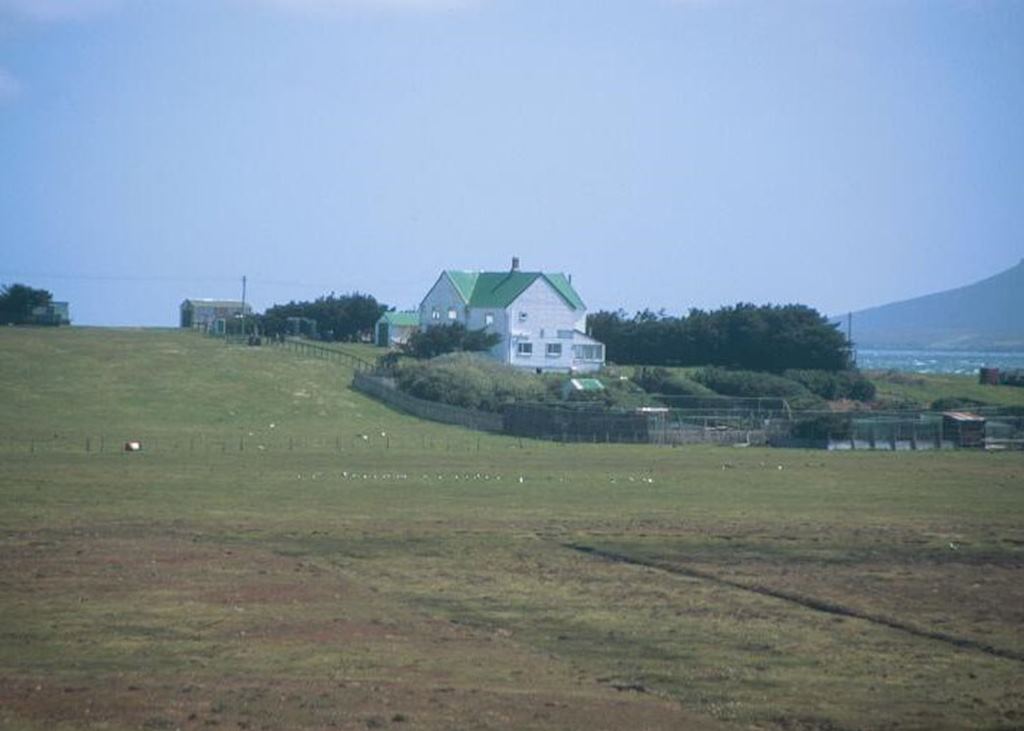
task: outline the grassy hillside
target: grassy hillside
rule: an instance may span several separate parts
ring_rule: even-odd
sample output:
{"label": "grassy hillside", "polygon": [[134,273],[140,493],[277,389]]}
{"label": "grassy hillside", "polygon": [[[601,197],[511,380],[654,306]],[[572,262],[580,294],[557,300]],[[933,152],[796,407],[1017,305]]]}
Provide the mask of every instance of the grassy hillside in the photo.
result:
{"label": "grassy hillside", "polygon": [[[0,332],[0,438],[0,700],[0,727],[16,729],[307,728],[721,729],[1012,728],[1023,720],[1024,455],[966,453],[829,453],[704,447],[566,446],[489,437],[409,419],[348,390],[345,368],[277,350],[226,346],[186,332],[72,330]],[[137,454],[86,452],[77,439],[42,441],[55,429],[69,434],[146,432],[160,445]],[[189,448],[189,436],[230,435],[226,449]],[[34,450],[15,438],[31,432],[41,439]]]}
{"label": "grassy hillside", "polygon": [[869,372],[869,377],[876,386],[876,398],[880,400],[902,402],[926,409],[937,399],[948,398],[966,399],[993,406],[1015,406],[1024,407],[1024,388],[1008,386],[993,386],[980,384],[977,377],[953,374],[927,374],[884,372]]}
{"label": "grassy hillside", "polygon": [[[0,328],[0,398],[6,407],[0,411],[0,435],[19,441],[36,440],[40,450],[50,445],[78,448],[89,437],[95,447],[102,435],[110,445],[133,437],[163,448],[223,444],[237,450],[240,441],[247,448],[294,446],[351,445],[363,435],[389,434],[391,447],[422,443],[420,424],[348,389],[353,372],[345,365],[302,356],[274,347],[249,348],[179,330],[70,328],[28,330]],[[432,432],[434,439],[468,438],[467,432],[437,426]],[[364,346],[341,345],[337,348],[369,360],[375,353]]]}

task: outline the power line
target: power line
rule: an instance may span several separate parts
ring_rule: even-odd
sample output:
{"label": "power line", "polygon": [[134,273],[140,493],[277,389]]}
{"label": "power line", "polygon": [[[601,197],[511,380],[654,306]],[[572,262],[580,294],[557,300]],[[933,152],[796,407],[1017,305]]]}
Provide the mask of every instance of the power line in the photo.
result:
{"label": "power line", "polygon": [[[0,272],[0,278],[20,278],[51,279],[75,281],[100,281],[144,282],[223,283],[237,283],[237,277],[181,276],[153,275],[84,274],[74,274],[31,272],[15,272]],[[254,282],[262,285],[273,286],[303,287],[328,290],[339,288],[337,283],[331,284],[281,280],[265,280],[253,277]]]}

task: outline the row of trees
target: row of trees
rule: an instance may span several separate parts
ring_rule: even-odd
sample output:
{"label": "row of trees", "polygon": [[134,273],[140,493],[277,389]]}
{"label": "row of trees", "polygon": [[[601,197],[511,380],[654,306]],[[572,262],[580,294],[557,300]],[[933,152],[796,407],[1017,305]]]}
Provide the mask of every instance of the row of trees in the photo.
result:
{"label": "row of trees", "polygon": [[291,317],[308,318],[316,321],[318,335],[324,339],[340,341],[356,341],[373,332],[375,324],[382,314],[388,310],[388,306],[377,301],[372,295],[357,292],[339,296],[332,293],[310,301],[292,302],[273,306],[259,317],[261,332],[270,336],[288,333],[287,319]]}
{"label": "row of trees", "polygon": [[738,304],[709,312],[693,308],[686,316],[676,317],[645,310],[631,317],[621,310],[617,312],[600,311],[588,316],[587,323],[591,335],[606,345],[607,360],[617,363],[673,366],[712,365],[780,373],[788,369],[843,370],[851,366],[850,345],[845,336],[822,315],[812,308],[802,305],[768,305]]}

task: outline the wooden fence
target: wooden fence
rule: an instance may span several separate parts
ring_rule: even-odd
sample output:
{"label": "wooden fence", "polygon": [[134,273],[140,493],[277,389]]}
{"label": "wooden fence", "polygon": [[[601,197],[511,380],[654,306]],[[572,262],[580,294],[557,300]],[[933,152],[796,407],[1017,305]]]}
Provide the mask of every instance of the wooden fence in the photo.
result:
{"label": "wooden fence", "polygon": [[366,372],[374,370],[375,366],[373,363],[353,354],[338,349],[296,338],[277,339],[273,338],[264,338],[263,343],[287,349],[302,355],[319,358],[330,361],[340,362],[350,366],[357,372]]}
{"label": "wooden fence", "polygon": [[504,431],[503,416],[497,414],[462,408],[421,399],[405,394],[397,389],[392,379],[382,376],[371,375],[363,370],[356,372],[352,385],[353,388],[398,409],[424,419],[461,426],[481,431],[500,433]]}

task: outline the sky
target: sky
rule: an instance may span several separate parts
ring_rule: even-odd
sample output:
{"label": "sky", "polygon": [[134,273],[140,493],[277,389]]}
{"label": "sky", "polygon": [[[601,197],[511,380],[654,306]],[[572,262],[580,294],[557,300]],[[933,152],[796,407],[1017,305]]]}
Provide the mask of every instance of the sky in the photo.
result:
{"label": "sky", "polygon": [[674,314],[738,303],[805,303],[831,315],[966,284],[1015,265],[1024,255],[1024,3],[978,0],[793,1],[675,0],[0,0],[0,284],[27,283],[69,301],[76,325],[175,325],[185,297],[239,298],[245,274],[248,299],[259,311],[276,303],[360,290],[400,309],[415,307],[442,269],[503,270],[518,255],[523,269],[568,272],[590,309],[662,309]]}

